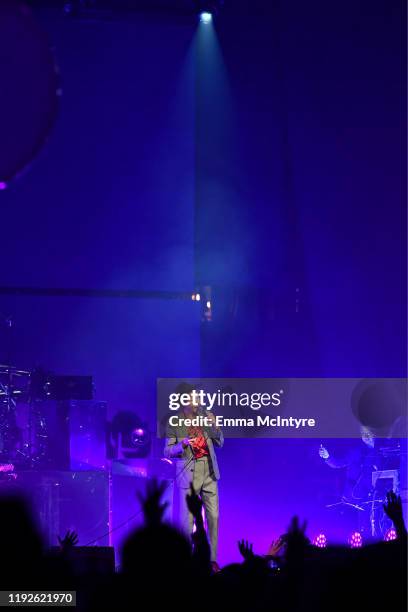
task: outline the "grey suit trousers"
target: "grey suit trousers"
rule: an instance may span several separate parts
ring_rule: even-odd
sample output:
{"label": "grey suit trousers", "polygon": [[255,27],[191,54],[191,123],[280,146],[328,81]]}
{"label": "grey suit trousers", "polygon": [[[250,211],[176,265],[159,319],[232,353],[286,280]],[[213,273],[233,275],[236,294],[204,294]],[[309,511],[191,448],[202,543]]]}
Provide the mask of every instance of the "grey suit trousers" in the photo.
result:
{"label": "grey suit trousers", "polygon": [[[193,461],[193,472],[192,483],[196,492],[201,498],[203,502],[206,523],[211,552],[211,561],[217,561],[219,509],[218,483],[214,476],[211,472],[208,457],[206,456]],[[180,501],[180,520],[182,528],[189,536],[192,533],[194,520],[192,515],[189,511],[186,502],[186,495],[190,490],[181,486],[179,490],[181,496]]]}

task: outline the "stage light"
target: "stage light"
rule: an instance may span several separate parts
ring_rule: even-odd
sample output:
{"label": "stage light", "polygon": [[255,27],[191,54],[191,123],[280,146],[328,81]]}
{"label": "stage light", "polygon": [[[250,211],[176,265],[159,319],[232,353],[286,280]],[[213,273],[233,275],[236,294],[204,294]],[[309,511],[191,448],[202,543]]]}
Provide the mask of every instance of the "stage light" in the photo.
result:
{"label": "stage light", "polygon": [[208,24],[212,22],[212,13],[211,13],[207,11],[204,11],[200,13],[200,19],[201,23],[206,24]]}
{"label": "stage light", "polygon": [[149,441],[150,437],[148,431],[142,427],[136,427],[131,433],[131,442],[132,446],[136,448],[140,448],[142,447]]}
{"label": "stage light", "polygon": [[392,528],[388,529],[384,536],[384,541],[390,541],[395,540],[397,539],[397,535],[396,531],[394,527],[390,527]]}
{"label": "stage light", "polygon": [[7,188],[7,184],[4,182],[0,182],[0,190],[5,190]]}
{"label": "stage light", "polygon": [[122,459],[143,458],[149,455],[151,446],[151,435],[146,425],[134,412],[128,411],[119,411],[114,417],[109,427],[110,433],[108,448],[108,458]]}
{"label": "stage light", "polygon": [[313,540],[313,544],[315,547],[322,548],[326,548],[327,546],[327,539],[325,534],[321,533],[319,533]]}
{"label": "stage light", "polygon": [[197,293],[195,297],[196,301],[200,301],[201,297],[199,293]]}
{"label": "stage light", "polygon": [[209,301],[206,302],[206,306],[209,310],[211,307],[211,302]]}
{"label": "stage light", "polygon": [[356,531],[352,533],[349,539],[349,546],[352,548],[358,548],[362,547],[363,543],[362,533]]}

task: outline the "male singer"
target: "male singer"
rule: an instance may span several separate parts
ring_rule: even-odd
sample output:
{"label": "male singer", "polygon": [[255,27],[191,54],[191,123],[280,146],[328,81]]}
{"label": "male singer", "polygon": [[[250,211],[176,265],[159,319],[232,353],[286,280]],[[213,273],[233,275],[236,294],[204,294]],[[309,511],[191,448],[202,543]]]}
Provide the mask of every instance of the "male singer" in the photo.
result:
{"label": "male singer", "polygon": [[176,427],[168,426],[165,448],[165,456],[176,461],[176,478],[175,483],[180,493],[180,501],[181,521],[183,529],[191,536],[193,528],[193,517],[187,508],[186,497],[192,483],[196,492],[202,499],[208,528],[208,532],[213,568],[217,569],[217,557],[219,510],[218,483],[220,475],[214,446],[222,447],[224,440],[222,432],[215,424],[215,418],[212,413],[200,407],[198,402],[194,403],[193,386],[182,383],[177,389],[178,393],[190,394],[190,400],[188,405],[182,407],[180,417],[191,419],[198,415],[204,415],[208,418],[209,426],[204,428],[198,427],[188,427],[182,424]]}

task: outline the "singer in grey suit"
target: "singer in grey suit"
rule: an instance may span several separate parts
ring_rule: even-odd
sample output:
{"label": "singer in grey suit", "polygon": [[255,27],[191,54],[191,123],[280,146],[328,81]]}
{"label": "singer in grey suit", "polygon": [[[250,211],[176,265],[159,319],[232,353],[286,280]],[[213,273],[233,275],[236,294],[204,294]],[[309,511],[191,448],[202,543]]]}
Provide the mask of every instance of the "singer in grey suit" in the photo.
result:
{"label": "singer in grey suit", "polygon": [[[217,558],[219,511],[218,482],[220,474],[214,447],[222,447],[224,439],[222,432],[213,422],[209,427],[197,428],[190,428],[183,425],[175,427],[168,427],[164,453],[166,457],[176,461],[176,486],[180,495],[179,503],[180,507],[180,520],[182,528],[187,534],[191,535],[193,527],[193,517],[187,508],[186,497],[192,483],[196,492],[202,498],[208,529],[208,533],[211,551],[211,561],[216,562]],[[183,413],[187,416],[202,415],[209,416],[214,422],[214,416],[192,406]]]}

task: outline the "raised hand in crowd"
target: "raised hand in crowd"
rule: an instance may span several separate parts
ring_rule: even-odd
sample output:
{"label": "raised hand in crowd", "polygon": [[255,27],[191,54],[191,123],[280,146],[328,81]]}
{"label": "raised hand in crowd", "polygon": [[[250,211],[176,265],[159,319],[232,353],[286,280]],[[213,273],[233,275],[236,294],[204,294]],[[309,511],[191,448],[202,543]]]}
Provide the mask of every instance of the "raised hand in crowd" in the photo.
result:
{"label": "raised hand in crowd", "polygon": [[309,544],[309,541],[306,535],[307,521],[303,521],[302,525],[301,525],[297,516],[294,516],[292,519],[287,532],[284,536],[281,536],[288,545],[291,544],[301,545],[303,546]]}
{"label": "raised hand in crowd", "polygon": [[298,517],[294,516],[292,519],[287,532],[283,537],[286,545],[286,561],[293,566],[299,566],[303,561],[306,549],[310,543],[306,535],[307,522],[305,520],[301,525]]}
{"label": "raised hand in crowd", "polygon": [[280,535],[276,540],[272,541],[266,554],[266,558],[271,559],[275,559],[281,557],[284,551],[285,547],[286,539],[284,535]]}
{"label": "raised hand in crowd", "polygon": [[141,505],[143,511],[145,523],[148,526],[154,526],[162,523],[164,514],[169,504],[166,502],[162,503],[162,498],[166,488],[166,482],[159,482],[154,478],[147,481],[146,492],[144,495],[137,491],[137,497]]}
{"label": "raised hand in crowd", "polygon": [[79,541],[78,534],[74,531],[70,531],[68,529],[63,539],[59,536],[58,535],[58,540],[60,548],[63,552],[66,552],[74,547],[78,544],[78,539]]}
{"label": "raised hand in crowd", "polygon": [[386,514],[393,522],[398,535],[399,536],[406,535],[406,529],[404,521],[402,504],[401,497],[391,490],[387,494],[387,500],[383,507]]}
{"label": "raised hand in crowd", "polygon": [[247,561],[254,557],[253,548],[253,544],[245,540],[241,540],[239,541],[238,542],[238,548],[241,555],[245,561]]}

